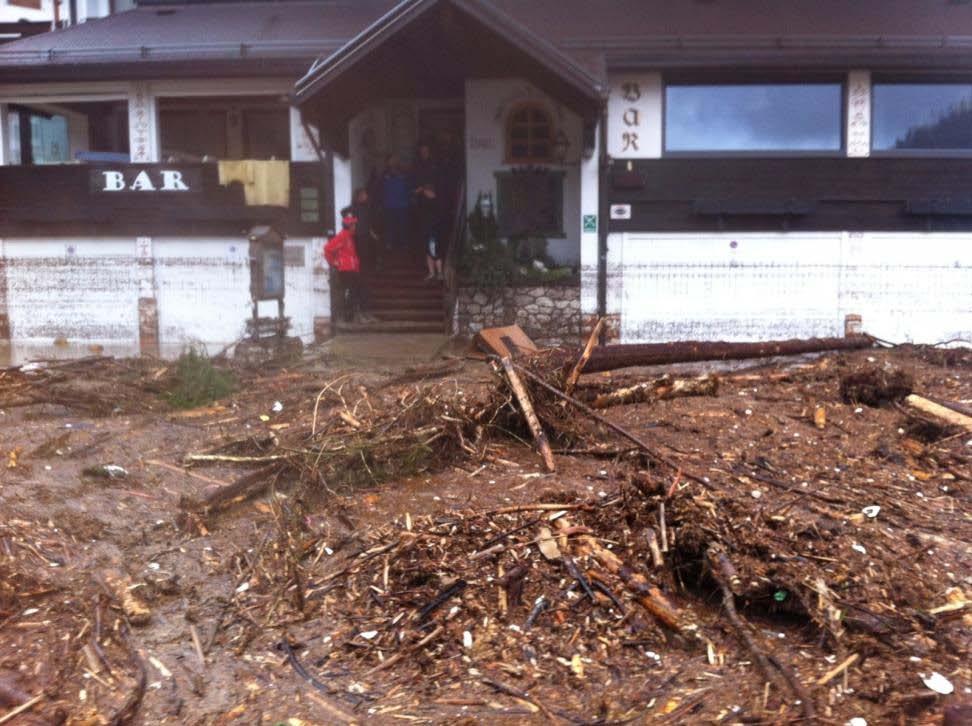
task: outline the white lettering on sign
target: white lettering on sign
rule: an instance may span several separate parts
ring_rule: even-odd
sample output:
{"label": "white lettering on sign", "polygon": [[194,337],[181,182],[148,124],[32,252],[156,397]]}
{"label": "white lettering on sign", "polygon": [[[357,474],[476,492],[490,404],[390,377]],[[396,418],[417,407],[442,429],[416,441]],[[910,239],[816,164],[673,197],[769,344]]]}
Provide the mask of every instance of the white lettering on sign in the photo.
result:
{"label": "white lettering on sign", "polygon": [[126,186],[123,173],[116,171],[107,171],[102,173],[104,177],[105,183],[103,191],[122,191]]}
{"label": "white lettering on sign", "polygon": [[657,158],[661,156],[662,98],[662,83],[660,73],[645,73],[632,76],[611,77],[611,90],[608,102],[608,154],[614,158]]}
{"label": "white lettering on sign", "polygon": [[870,157],[871,131],[871,80],[869,71],[851,71],[848,75],[847,141],[847,157]]}
{"label": "white lettering on sign", "polygon": [[103,182],[97,189],[104,192],[152,192],[156,191],[167,192],[188,192],[192,191],[190,182],[182,171],[169,169],[156,170],[150,169],[130,170],[128,172],[113,170],[99,172]]}
{"label": "white lettering on sign", "polygon": [[164,170],[161,172],[163,181],[162,186],[162,191],[189,191],[189,186],[184,182],[182,172],[173,170]]}
{"label": "white lettering on sign", "polygon": [[155,191],[156,189],[151,180],[147,171],[142,170],[135,178],[130,187],[130,190],[135,191]]}

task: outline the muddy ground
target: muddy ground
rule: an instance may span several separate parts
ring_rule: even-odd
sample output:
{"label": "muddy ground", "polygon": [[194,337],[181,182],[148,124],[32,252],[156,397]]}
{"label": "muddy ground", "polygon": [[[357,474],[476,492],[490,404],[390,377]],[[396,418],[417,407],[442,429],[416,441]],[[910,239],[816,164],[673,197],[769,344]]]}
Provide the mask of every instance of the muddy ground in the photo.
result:
{"label": "muddy ground", "polygon": [[[972,354],[880,349],[721,369],[718,394],[612,407],[604,415],[648,442],[676,468],[653,464],[627,442],[573,412],[583,431],[553,445],[586,452],[556,455],[557,473],[546,473],[522,430],[498,417],[480,440],[443,457],[418,458],[410,471],[379,483],[279,472],[270,491],[215,513],[188,512],[186,506],[268,462],[182,465],[187,454],[204,450],[259,457],[274,456],[292,432],[313,426],[315,402],[349,431],[380,409],[434,397],[459,420],[470,414],[460,403],[489,400],[501,386],[486,362],[465,359],[431,382],[391,382],[395,372],[336,369],[318,360],[262,372],[240,372],[238,393],[202,410],[176,411],[148,385],[162,369],[132,363],[71,369],[50,401],[22,370],[0,374],[0,718],[26,700],[34,704],[7,724],[154,724],[647,722],[682,723],[848,723],[969,723],[972,574],[972,432],[950,429],[895,402],[875,406],[841,399],[840,378],[859,369],[905,370],[919,394],[968,403],[972,398]],[[667,624],[638,603],[639,593],[603,569],[582,542],[610,547],[677,614]],[[745,582],[734,583],[737,625],[729,618],[713,558],[724,550]],[[660,374],[632,369],[584,377],[612,388]],[[538,545],[553,538],[588,576],[579,579]],[[653,565],[643,532],[664,526],[672,542]],[[528,573],[517,593],[503,587],[505,575],[518,567]],[[935,673],[952,688],[946,696],[925,684]],[[812,715],[786,677],[788,672],[812,704]],[[498,512],[539,503],[547,508]]]}

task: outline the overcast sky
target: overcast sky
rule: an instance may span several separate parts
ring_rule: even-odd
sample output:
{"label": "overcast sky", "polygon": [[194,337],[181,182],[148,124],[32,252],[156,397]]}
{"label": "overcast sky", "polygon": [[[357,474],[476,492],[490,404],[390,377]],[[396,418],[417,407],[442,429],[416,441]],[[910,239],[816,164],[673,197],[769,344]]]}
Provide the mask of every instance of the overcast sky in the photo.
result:
{"label": "overcast sky", "polygon": [[877,84],[874,88],[873,129],[873,144],[875,149],[893,149],[896,141],[903,138],[911,127],[933,124],[954,109],[964,104],[972,104],[972,84],[949,84],[927,85],[905,84]]}
{"label": "overcast sky", "polygon": [[666,150],[673,151],[716,150],[839,150],[841,145],[842,113],[842,87],[838,84],[813,85],[668,86],[666,94]]}

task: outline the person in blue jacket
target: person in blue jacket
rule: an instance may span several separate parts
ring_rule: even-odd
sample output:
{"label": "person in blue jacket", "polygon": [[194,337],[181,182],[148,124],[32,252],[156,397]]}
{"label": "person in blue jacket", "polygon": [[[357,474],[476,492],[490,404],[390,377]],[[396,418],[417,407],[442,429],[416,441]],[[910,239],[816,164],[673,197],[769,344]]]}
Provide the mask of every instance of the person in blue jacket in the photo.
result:
{"label": "person in blue jacket", "polygon": [[409,207],[411,199],[411,191],[409,181],[396,154],[390,154],[386,159],[385,169],[381,178],[381,199],[386,250],[404,251],[406,247],[409,227]]}

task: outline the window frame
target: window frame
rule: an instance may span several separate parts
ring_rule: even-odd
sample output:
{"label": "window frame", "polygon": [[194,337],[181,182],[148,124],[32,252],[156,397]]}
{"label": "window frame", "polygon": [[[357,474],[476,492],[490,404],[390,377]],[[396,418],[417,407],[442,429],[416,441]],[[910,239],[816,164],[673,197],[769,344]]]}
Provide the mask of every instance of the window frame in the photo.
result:
{"label": "window frame", "polygon": [[[782,74],[744,74],[693,73],[689,74],[666,74],[663,78],[660,103],[661,117],[661,158],[842,158],[847,156],[847,132],[848,84],[846,74],[823,74],[797,75],[788,73]],[[669,86],[763,86],[768,85],[834,85],[840,88],[839,130],[840,143],[838,148],[831,150],[726,150],[672,151],[667,149],[667,123],[668,101],[667,90]]]}
{"label": "window frame", "polygon": [[[499,169],[494,171],[494,179],[496,194],[496,213],[497,227],[501,237],[511,238],[523,235],[542,237],[549,239],[562,239],[567,238],[567,225],[565,221],[566,208],[567,172],[563,169],[523,165],[512,169]],[[522,173],[541,175],[548,180],[555,179],[559,185],[560,193],[556,196],[557,212],[556,231],[544,231],[532,230],[525,232],[512,232],[505,229],[502,223],[505,219],[506,211],[502,209],[502,203],[501,184],[504,179],[510,179]]]}
{"label": "window frame", "polygon": [[972,158],[972,148],[965,149],[875,149],[876,116],[875,89],[877,85],[972,85],[972,74],[940,74],[872,73],[870,87],[870,128],[869,149],[871,157],[893,158]]}
{"label": "window frame", "polygon": [[[557,128],[553,114],[543,101],[531,100],[517,103],[508,111],[504,131],[504,163],[515,166],[534,165],[550,165],[554,163],[554,147],[557,136]],[[548,157],[535,157],[532,153],[526,157],[515,157],[512,153],[513,142],[512,133],[514,122],[514,116],[521,111],[539,111],[545,115],[549,123],[550,134],[548,144]],[[532,139],[528,137],[527,142],[528,149],[532,152]],[[532,121],[527,126],[532,127]]]}

